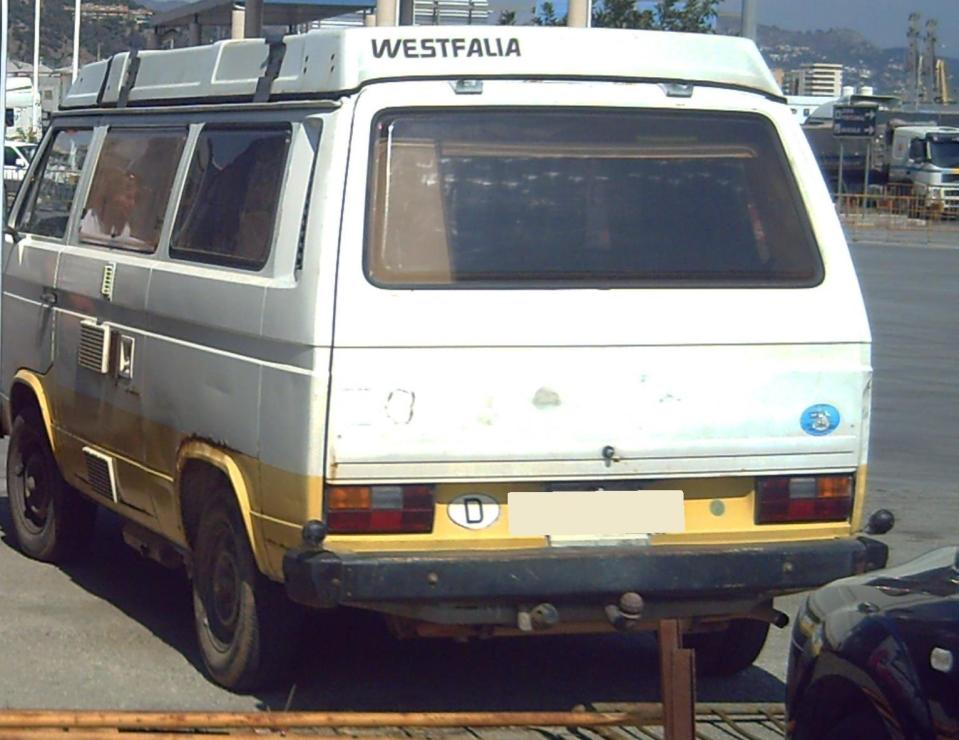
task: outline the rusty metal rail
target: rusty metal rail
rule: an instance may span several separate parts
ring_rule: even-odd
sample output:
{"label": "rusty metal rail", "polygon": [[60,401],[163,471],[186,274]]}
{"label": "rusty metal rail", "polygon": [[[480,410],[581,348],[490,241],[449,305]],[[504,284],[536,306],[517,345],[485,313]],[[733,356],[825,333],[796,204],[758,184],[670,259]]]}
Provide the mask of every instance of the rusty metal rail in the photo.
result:
{"label": "rusty metal rail", "polygon": [[[0,740],[93,740],[133,738],[140,740],[183,740],[187,735],[224,736],[234,740],[277,737],[363,736],[364,740],[378,735],[384,737],[401,735],[434,738],[470,737],[483,739],[483,731],[496,730],[495,737],[502,737],[503,730],[536,731],[539,737],[572,738],[596,737],[605,740],[656,739],[664,737],[662,704],[629,704],[616,711],[578,710],[564,712],[345,713],[337,712],[227,713],[211,712],[0,711]],[[701,704],[696,707],[695,738],[725,738],[749,740],[784,737],[785,724],[782,704]]]}
{"label": "rusty metal rail", "polygon": [[943,245],[959,245],[959,211],[945,208],[945,203],[930,203],[920,197],[877,192],[866,195],[855,195],[845,194],[836,197],[836,209],[851,240],[907,242],[912,244]]}

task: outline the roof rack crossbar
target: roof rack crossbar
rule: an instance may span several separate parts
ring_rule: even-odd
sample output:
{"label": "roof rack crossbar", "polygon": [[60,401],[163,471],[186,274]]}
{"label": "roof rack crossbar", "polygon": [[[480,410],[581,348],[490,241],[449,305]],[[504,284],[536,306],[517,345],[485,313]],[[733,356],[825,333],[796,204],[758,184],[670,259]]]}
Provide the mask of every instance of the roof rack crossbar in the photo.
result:
{"label": "roof rack crossbar", "polygon": [[275,41],[270,41],[267,61],[264,73],[258,80],[252,101],[256,103],[265,102],[269,100],[273,83],[279,74],[286,51],[286,44],[282,38]]}
{"label": "roof rack crossbar", "polygon": [[126,108],[130,93],[135,84],[140,64],[140,60],[137,49],[133,48],[129,53],[129,56],[125,79],[121,87],[116,104],[118,108]]}

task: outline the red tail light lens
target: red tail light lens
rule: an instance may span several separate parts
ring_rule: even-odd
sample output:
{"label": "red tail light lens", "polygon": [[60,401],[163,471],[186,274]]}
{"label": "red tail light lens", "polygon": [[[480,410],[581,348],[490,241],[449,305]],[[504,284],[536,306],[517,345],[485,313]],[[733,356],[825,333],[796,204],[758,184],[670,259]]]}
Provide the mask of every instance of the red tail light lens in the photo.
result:
{"label": "red tail light lens", "polygon": [[757,478],[756,483],[756,524],[844,521],[851,515],[853,501],[854,479],[852,475],[833,476],[783,477]]}
{"label": "red tail light lens", "polygon": [[409,486],[331,486],[326,489],[327,525],[329,533],[428,533],[432,531],[435,506],[432,486],[413,485]]}

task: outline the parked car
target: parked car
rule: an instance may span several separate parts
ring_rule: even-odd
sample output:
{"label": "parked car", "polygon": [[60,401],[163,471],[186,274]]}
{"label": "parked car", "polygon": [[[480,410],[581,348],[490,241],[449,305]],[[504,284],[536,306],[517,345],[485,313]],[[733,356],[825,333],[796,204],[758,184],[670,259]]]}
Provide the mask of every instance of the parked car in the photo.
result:
{"label": "parked car", "polygon": [[4,179],[22,181],[37,148],[37,144],[17,141],[5,141],[4,170]]}
{"label": "parked car", "polygon": [[787,681],[787,712],[792,740],[855,738],[884,739],[959,738],[959,548],[946,546],[898,567],[843,579],[814,591],[800,610],[794,626]]}

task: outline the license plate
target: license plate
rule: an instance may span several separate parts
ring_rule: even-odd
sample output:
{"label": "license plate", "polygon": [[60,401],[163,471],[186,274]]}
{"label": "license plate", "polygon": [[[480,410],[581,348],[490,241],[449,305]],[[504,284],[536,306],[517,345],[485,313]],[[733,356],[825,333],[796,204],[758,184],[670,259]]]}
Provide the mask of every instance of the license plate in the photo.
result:
{"label": "license plate", "polygon": [[588,537],[606,538],[615,537],[640,537],[657,533],[681,533],[685,530],[683,496],[682,490],[641,490],[637,491],[560,491],[540,492],[536,491],[512,492],[508,493],[508,517],[510,534],[518,536],[548,536],[554,539]]}

